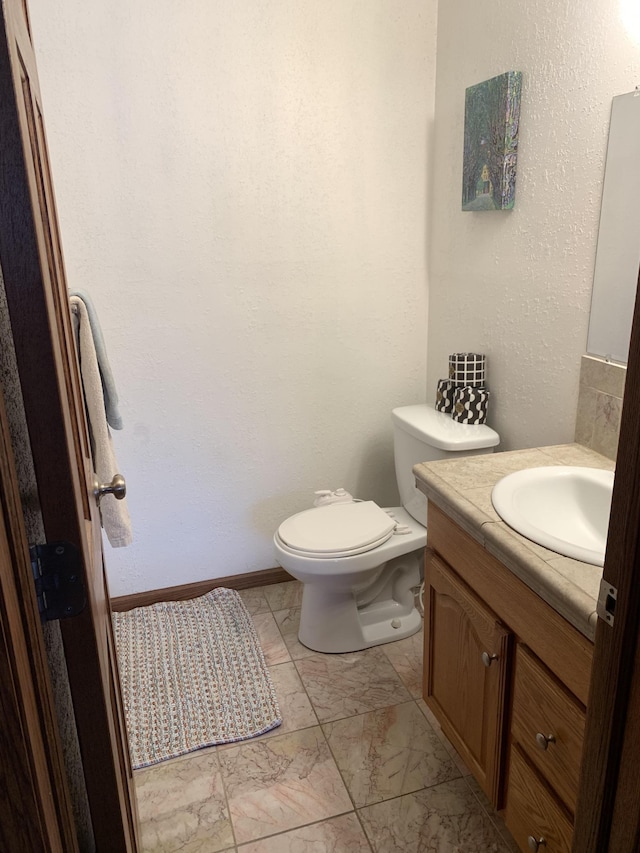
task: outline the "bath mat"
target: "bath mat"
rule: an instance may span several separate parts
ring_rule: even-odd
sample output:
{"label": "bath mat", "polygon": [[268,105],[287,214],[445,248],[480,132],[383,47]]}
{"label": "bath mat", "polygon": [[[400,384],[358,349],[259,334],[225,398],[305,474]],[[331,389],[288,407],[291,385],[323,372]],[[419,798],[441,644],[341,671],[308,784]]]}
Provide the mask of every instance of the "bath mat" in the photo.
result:
{"label": "bath mat", "polygon": [[248,739],[282,724],[275,692],[252,620],[238,593],[231,589],[219,588],[190,601],[164,602],[112,615],[131,759],[134,769],[146,766],[208,746]]}

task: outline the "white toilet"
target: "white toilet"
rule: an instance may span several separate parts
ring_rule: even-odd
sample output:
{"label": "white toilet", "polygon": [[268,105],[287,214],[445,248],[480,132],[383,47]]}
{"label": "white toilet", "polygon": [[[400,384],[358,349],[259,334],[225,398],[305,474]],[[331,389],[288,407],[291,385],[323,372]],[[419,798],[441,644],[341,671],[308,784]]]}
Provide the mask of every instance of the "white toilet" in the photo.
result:
{"label": "white toilet", "polygon": [[350,652],[408,637],[419,630],[422,619],[415,606],[414,590],[421,582],[426,537],[427,503],[424,495],[416,489],[412,466],[420,462],[490,453],[499,442],[499,435],[486,425],[464,425],[426,405],[414,405],[393,409],[395,470],[402,506],[383,509],[371,501],[344,501],[338,494],[336,502],[314,507],[295,514],[281,524],[274,536],[276,555],[281,566],[304,584],[299,634],[300,643],[316,651],[328,653]]}

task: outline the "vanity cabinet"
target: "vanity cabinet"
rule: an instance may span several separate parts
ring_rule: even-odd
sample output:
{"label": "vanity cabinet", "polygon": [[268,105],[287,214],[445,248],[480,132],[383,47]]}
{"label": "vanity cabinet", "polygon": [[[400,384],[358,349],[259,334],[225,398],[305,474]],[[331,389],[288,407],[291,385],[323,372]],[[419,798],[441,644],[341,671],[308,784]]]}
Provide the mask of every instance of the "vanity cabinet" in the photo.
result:
{"label": "vanity cabinet", "polygon": [[426,668],[426,688],[430,706],[438,718],[444,731],[473,772],[488,797],[493,801],[497,799],[502,753],[505,703],[504,696],[508,669],[511,634],[500,622],[492,611],[435,555],[431,555],[425,599],[425,632],[430,638]]}
{"label": "vanity cabinet", "polygon": [[592,643],[432,502],[429,506],[429,542],[425,571],[425,650],[424,699],[495,807],[502,811],[507,826],[522,851],[540,850],[546,853],[570,853],[593,650]]}

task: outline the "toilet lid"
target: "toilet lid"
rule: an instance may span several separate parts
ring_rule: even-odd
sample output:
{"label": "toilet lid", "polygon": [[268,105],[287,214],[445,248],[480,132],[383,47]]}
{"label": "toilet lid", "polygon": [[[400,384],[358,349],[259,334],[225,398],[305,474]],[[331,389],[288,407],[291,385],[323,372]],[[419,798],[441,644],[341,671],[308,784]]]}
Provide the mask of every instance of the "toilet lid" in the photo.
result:
{"label": "toilet lid", "polygon": [[372,501],[364,501],[317,507],[298,513],[284,521],[279,527],[278,534],[282,542],[291,549],[310,555],[314,554],[330,557],[350,556],[370,550],[385,542],[391,535],[395,527],[395,521]]}

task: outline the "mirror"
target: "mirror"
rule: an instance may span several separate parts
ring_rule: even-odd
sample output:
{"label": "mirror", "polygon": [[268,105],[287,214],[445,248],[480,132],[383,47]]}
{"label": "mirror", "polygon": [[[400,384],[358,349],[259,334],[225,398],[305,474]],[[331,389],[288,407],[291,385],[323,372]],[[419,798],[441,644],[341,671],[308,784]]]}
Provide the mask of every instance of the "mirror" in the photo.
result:
{"label": "mirror", "polygon": [[632,319],[640,260],[640,216],[637,211],[640,197],[640,165],[638,161],[638,141],[640,137],[640,90],[613,98],[601,209],[587,347],[587,353],[622,363],[627,363]]}

